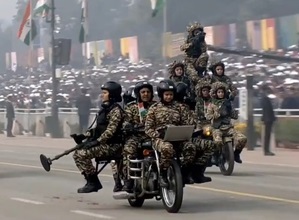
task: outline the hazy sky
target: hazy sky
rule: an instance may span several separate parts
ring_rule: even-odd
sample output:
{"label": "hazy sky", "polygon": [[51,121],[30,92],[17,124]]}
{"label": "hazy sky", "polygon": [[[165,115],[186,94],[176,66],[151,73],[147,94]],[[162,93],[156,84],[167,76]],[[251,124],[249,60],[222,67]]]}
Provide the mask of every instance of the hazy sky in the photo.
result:
{"label": "hazy sky", "polygon": [[9,22],[12,18],[12,17],[15,13],[15,8],[17,0],[0,0],[0,6],[1,4],[0,11],[0,20],[4,20]]}

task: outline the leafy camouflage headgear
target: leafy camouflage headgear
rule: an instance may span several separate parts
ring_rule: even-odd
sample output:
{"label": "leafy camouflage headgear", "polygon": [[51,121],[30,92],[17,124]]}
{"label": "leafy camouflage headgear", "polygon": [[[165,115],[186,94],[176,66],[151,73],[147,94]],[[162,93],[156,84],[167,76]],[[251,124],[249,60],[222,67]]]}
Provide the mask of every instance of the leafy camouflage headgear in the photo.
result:
{"label": "leafy camouflage headgear", "polygon": [[171,65],[170,64],[168,70],[170,74],[170,75],[175,76],[175,70],[177,67],[181,67],[184,73],[184,63],[180,61],[176,62],[178,61],[174,61]]}
{"label": "leafy camouflage headgear", "polygon": [[187,30],[190,36],[190,34],[192,35],[194,31],[200,29],[202,32],[204,28],[199,22],[193,22],[195,23],[191,23],[187,26]]}
{"label": "leafy camouflage headgear", "polygon": [[223,69],[223,73],[224,75],[225,67],[225,66],[223,62],[219,61],[215,61],[214,63],[213,61],[209,67],[209,70],[214,74],[216,74],[216,70],[215,72],[217,66],[221,66]]}
{"label": "leafy camouflage headgear", "polygon": [[222,89],[223,89],[225,93],[229,90],[228,89],[227,84],[226,84],[222,82],[217,82],[213,83],[211,87],[213,92],[217,93],[217,90]]}
{"label": "leafy camouflage headgear", "polygon": [[208,88],[210,91],[211,87],[211,84],[209,82],[205,81],[202,81],[198,83],[195,88],[195,93],[196,91],[197,96],[201,96],[202,95],[202,91],[204,88]]}

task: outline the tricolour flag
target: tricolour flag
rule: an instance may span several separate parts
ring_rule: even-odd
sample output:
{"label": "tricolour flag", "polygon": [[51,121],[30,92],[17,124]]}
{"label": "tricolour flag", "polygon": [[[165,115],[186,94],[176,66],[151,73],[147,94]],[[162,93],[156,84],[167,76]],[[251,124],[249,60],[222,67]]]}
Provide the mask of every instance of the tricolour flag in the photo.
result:
{"label": "tricolour flag", "polygon": [[79,41],[81,44],[85,42],[86,41],[86,37],[88,33],[88,29],[86,28],[88,28],[87,19],[87,2],[86,0],[82,0],[81,15],[81,25],[79,37]]}
{"label": "tricolour flag", "polygon": [[25,13],[20,26],[18,33],[18,38],[22,41],[27,45],[29,46],[32,40],[36,37],[37,33],[37,29],[34,20],[32,19],[31,12],[31,0],[29,0],[27,4]]}
{"label": "tricolour flag", "polygon": [[151,0],[152,12],[152,17],[155,17],[159,11],[163,8],[165,2],[164,1],[166,0]]}
{"label": "tricolour flag", "polygon": [[41,16],[45,17],[49,12],[50,8],[50,6],[48,2],[48,0],[38,0],[38,2],[36,4],[34,11],[34,16]]}

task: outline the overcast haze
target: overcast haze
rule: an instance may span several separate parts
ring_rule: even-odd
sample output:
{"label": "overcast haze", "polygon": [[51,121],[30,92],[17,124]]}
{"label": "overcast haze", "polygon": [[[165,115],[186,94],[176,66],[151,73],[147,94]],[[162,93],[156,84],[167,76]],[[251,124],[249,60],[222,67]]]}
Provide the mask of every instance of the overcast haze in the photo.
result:
{"label": "overcast haze", "polygon": [[0,10],[0,20],[4,20],[10,22],[12,18],[12,17],[15,13],[15,9],[16,3],[17,0],[0,0],[1,5]]}

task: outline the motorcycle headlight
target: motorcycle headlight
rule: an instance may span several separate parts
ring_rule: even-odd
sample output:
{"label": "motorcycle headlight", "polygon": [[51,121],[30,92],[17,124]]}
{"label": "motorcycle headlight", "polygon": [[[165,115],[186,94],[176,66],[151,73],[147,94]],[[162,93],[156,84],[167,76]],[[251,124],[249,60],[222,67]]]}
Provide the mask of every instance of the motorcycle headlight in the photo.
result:
{"label": "motorcycle headlight", "polygon": [[203,134],[206,136],[211,136],[212,132],[211,130],[211,126],[204,126],[203,129]]}

